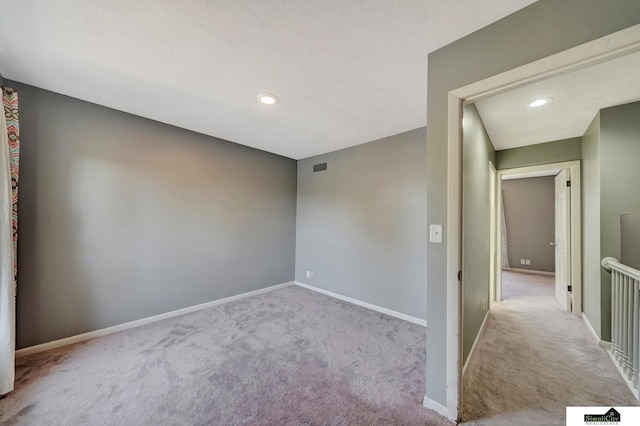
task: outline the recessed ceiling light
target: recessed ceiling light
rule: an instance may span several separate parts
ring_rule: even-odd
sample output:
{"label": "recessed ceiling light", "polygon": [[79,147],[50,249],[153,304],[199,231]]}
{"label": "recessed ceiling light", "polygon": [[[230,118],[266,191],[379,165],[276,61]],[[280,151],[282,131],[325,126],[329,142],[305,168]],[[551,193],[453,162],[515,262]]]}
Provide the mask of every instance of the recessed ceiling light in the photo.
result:
{"label": "recessed ceiling light", "polygon": [[262,93],[258,95],[258,99],[264,104],[268,105],[272,105],[278,103],[279,101],[278,97],[276,95],[269,93]]}
{"label": "recessed ceiling light", "polygon": [[553,100],[553,98],[543,98],[535,100],[529,104],[530,107],[534,108],[542,106]]}

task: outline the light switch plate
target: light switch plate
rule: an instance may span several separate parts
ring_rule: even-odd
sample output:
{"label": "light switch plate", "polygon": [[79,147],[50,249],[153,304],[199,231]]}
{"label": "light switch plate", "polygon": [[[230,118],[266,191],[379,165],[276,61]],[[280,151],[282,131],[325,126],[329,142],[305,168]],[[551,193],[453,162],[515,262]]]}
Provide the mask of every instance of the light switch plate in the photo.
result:
{"label": "light switch plate", "polygon": [[442,243],[442,225],[440,224],[431,224],[430,226],[429,241],[433,243]]}

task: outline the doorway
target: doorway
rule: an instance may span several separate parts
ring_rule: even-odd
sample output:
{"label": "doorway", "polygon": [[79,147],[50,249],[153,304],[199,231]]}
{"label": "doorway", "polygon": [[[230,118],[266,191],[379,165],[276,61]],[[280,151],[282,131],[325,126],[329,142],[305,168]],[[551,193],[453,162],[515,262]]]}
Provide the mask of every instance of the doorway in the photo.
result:
{"label": "doorway", "polygon": [[[464,278],[464,239],[462,181],[465,176],[462,172],[462,111],[464,106],[490,96],[532,83],[580,69],[640,50],[640,26],[636,26],[569,50],[449,92],[448,117],[447,184],[448,188],[447,205],[447,227],[449,231],[446,236],[447,262],[447,304],[452,310],[447,310],[447,353],[458,355],[447,358],[447,406],[449,418],[456,418],[462,399],[461,383],[464,354],[465,324],[465,291],[464,286],[459,283],[460,269]],[[581,288],[577,286],[574,290],[570,308],[577,315],[581,314],[581,297],[576,297]],[[581,273],[580,265],[572,265],[572,273],[574,277]],[[571,235],[572,245],[574,238],[580,238],[580,227]],[[571,176],[580,179],[579,172]],[[572,230],[578,223],[571,223]]]}
{"label": "doorway", "polygon": [[[502,281],[500,271],[507,269],[522,272],[547,273],[554,276],[556,299],[563,308],[577,316],[582,314],[582,291],[581,220],[582,216],[581,195],[582,189],[580,160],[570,162],[554,163],[537,166],[498,170],[495,183],[497,202],[490,200],[492,222],[491,229],[497,229],[497,232],[491,232],[493,252],[492,258],[500,258],[499,266],[495,261],[491,263],[498,272],[490,277],[492,301],[502,301]],[[547,176],[553,177],[554,206],[544,206],[544,208],[553,208],[553,238],[548,238],[549,247],[553,252],[553,272],[547,262],[532,262],[530,258],[517,256],[505,262],[505,246],[510,243],[503,238],[506,222],[503,195],[503,182],[509,178],[533,178]],[[546,266],[537,266],[542,263]],[[547,231],[544,236],[549,236]]]}

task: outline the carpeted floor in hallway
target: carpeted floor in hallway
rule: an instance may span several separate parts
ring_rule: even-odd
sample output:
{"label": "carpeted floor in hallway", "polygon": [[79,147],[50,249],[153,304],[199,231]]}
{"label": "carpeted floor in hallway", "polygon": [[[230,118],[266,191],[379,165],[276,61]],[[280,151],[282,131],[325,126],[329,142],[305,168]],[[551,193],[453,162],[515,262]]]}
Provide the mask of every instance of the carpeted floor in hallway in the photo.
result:
{"label": "carpeted floor in hallway", "polygon": [[464,420],[470,424],[503,425],[565,425],[565,406],[622,406],[638,404],[611,361],[605,350],[599,347],[581,319],[563,310],[554,298],[554,277],[508,272],[503,272],[503,302],[492,303],[485,330],[478,343],[464,378]]}
{"label": "carpeted floor in hallway", "polygon": [[288,287],[74,345],[18,359],[16,390],[0,402],[0,424],[15,425],[362,425],[449,425],[445,419],[421,406],[425,390],[425,328],[297,287]]}

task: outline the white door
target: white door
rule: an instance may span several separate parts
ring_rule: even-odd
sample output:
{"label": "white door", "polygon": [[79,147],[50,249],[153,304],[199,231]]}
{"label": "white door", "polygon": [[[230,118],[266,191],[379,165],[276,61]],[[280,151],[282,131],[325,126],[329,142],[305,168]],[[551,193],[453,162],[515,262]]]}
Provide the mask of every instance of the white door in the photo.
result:
{"label": "white door", "polygon": [[570,254],[570,187],[566,185],[570,178],[568,169],[564,169],[555,177],[555,243],[555,264],[555,294],[556,298],[564,309],[571,310],[571,303],[570,299],[571,295],[568,291],[568,287],[571,283]]}

